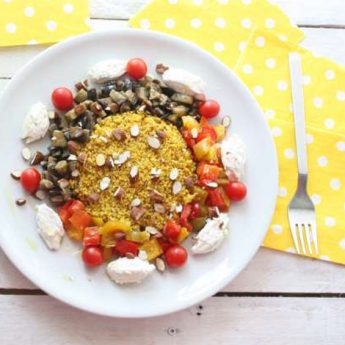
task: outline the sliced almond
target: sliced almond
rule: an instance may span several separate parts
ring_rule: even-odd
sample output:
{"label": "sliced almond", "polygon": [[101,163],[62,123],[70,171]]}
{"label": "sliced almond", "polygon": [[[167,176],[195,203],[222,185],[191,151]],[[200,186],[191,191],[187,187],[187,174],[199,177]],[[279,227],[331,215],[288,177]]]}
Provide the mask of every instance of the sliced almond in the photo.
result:
{"label": "sliced almond", "polygon": [[132,181],[135,181],[136,180],[138,176],[139,170],[137,166],[132,166],[130,172],[130,177]]}
{"label": "sliced almond", "polygon": [[147,260],[148,256],[146,252],[147,251],[142,250],[139,250],[138,255],[138,257],[142,260]]}
{"label": "sliced almond", "polygon": [[101,181],[100,182],[100,187],[101,191],[102,191],[106,190],[109,186],[111,181],[109,177],[103,177]]}
{"label": "sliced almond", "polygon": [[172,168],[174,169],[171,169],[169,176],[170,180],[175,181],[177,178],[179,174],[179,170],[176,168]]}
{"label": "sliced almond", "polygon": [[102,167],[100,166],[104,166],[106,159],[105,155],[103,154],[98,154],[96,157],[96,162],[97,166]]}
{"label": "sliced almond", "polygon": [[161,145],[161,144],[158,138],[157,138],[153,136],[148,136],[147,138],[147,142],[150,147],[154,149],[159,149]]}
{"label": "sliced almond", "polygon": [[131,209],[133,207],[137,207],[141,204],[141,200],[138,198],[134,198],[131,203],[130,205]]}
{"label": "sliced almond", "polygon": [[177,204],[175,208],[175,210],[177,213],[181,213],[183,209],[183,206],[181,204]]}
{"label": "sliced almond", "polygon": [[224,116],[226,117],[223,117],[222,121],[222,125],[226,128],[230,126],[231,124],[231,118],[228,116]]}
{"label": "sliced almond", "polygon": [[108,143],[108,139],[107,138],[103,136],[99,136],[99,138],[98,139],[103,142],[106,143]]}
{"label": "sliced almond", "polygon": [[80,176],[80,174],[79,170],[76,169],[71,172],[71,176],[72,178],[76,178]]}
{"label": "sliced almond", "polygon": [[139,127],[136,123],[135,125],[131,126],[130,131],[131,136],[133,137],[137,137],[139,135],[140,131]]}
{"label": "sliced almond", "polygon": [[106,162],[105,163],[107,167],[112,169],[115,166],[113,158],[110,156],[106,158]]}
{"label": "sliced almond", "polygon": [[79,160],[77,161],[83,165],[85,164],[87,157],[86,153],[83,152],[79,154],[77,159]]}
{"label": "sliced almond", "polygon": [[44,200],[46,195],[44,191],[40,190],[39,190],[34,194],[35,198],[37,198],[39,200]]}
{"label": "sliced almond", "polygon": [[159,177],[161,173],[161,169],[157,168],[156,169],[155,167],[151,169],[151,176],[154,180],[155,179]]}
{"label": "sliced almond", "polygon": [[155,203],[154,206],[154,211],[157,213],[161,214],[165,214],[166,210],[165,206],[164,205],[159,203]]}
{"label": "sliced almond", "polygon": [[122,129],[118,128],[114,129],[111,133],[111,134],[113,137],[114,138],[118,141],[124,141],[126,138],[126,134]]}
{"label": "sliced almond", "polygon": [[164,201],[164,195],[160,193],[156,190],[152,190],[151,192],[150,190],[149,196],[151,200],[157,203],[163,203]]}
{"label": "sliced almond", "polygon": [[177,195],[182,189],[182,185],[179,181],[175,181],[172,187],[172,191],[174,195]]}
{"label": "sliced almond", "polygon": [[165,131],[160,130],[156,130],[156,134],[159,139],[164,140],[166,138],[167,134]]}
{"label": "sliced almond", "polygon": [[152,235],[154,235],[158,233],[159,232],[157,228],[150,226],[146,226],[145,229],[145,231]]}
{"label": "sliced almond", "polygon": [[190,188],[194,186],[194,181],[193,177],[187,177],[185,180],[185,185]]}
{"label": "sliced almond", "polygon": [[130,153],[129,151],[125,151],[119,155],[118,156],[114,161],[115,164],[119,166],[120,166],[126,162],[130,157]]}
{"label": "sliced almond", "polygon": [[16,200],[16,204],[19,206],[22,206],[26,204],[26,200],[22,198]]}
{"label": "sliced almond", "polygon": [[119,187],[115,190],[114,195],[114,197],[118,199],[121,199],[124,194],[124,189],[120,187]]}
{"label": "sliced almond", "polygon": [[196,139],[198,136],[198,129],[196,128],[192,128],[191,131],[191,135],[193,139]]}
{"label": "sliced almond", "polygon": [[132,219],[134,219],[136,221],[140,219],[144,214],[147,211],[144,208],[140,207],[133,207],[131,210],[130,214],[131,214]]}
{"label": "sliced almond", "polygon": [[26,147],[25,146],[22,150],[22,156],[25,161],[29,161],[31,157],[32,154],[30,149]]}
{"label": "sliced almond", "polygon": [[12,178],[16,180],[20,180],[21,175],[21,171],[12,171],[10,174]]}
{"label": "sliced almond", "polygon": [[158,271],[160,272],[164,272],[166,268],[165,262],[160,258],[156,258],[155,263],[155,265]]}
{"label": "sliced almond", "polygon": [[76,161],[77,160],[77,156],[73,154],[69,155],[70,156],[66,159],[69,161]]}
{"label": "sliced almond", "polygon": [[99,199],[100,196],[99,193],[98,193],[94,192],[96,193],[91,193],[88,198],[88,200],[92,203],[96,203]]}
{"label": "sliced almond", "polygon": [[30,161],[30,165],[37,165],[41,163],[44,159],[45,157],[43,153],[39,151],[36,151],[32,157]]}
{"label": "sliced almond", "polygon": [[218,186],[218,184],[217,183],[212,181],[213,182],[210,182],[206,183],[206,186],[210,188],[217,188]]}

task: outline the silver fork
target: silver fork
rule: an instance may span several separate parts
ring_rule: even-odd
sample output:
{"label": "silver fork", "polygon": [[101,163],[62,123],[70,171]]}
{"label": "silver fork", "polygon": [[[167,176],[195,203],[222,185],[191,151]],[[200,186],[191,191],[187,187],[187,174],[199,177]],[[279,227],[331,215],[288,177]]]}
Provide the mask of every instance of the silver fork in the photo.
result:
{"label": "silver fork", "polygon": [[302,65],[300,53],[289,53],[290,76],[292,92],[295,132],[295,136],[297,152],[298,174],[298,184],[296,192],[288,207],[288,215],[291,233],[297,253],[301,254],[300,245],[301,245],[303,255],[307,255],[305,240],[307,244],[309,254],[319,254],[317,235],[316,216],[314,204],[307,193],[307,174],[308,176],[305,124],[304,102],[302,76]]}

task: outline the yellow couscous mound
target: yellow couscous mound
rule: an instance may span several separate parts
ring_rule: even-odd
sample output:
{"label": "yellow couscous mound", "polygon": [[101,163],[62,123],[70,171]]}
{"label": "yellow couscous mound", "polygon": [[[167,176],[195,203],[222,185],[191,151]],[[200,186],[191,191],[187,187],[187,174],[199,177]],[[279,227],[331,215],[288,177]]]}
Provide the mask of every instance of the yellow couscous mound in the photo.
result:
{"label": "yellow couscous mound", "polygon": [[[80,176],[74,187],[80,199],[86,204],[87,211],[94,217],[101,217],[104,221],[111,220],[129,220],[134,228],[141,226],[153,226],[159,229],[163,227],[169,216],[169,210],[175,204],[184,204],[191,200],[192,196],[185,186],[184,180],[188,177],[195,177],[195,164],[183,138],[176,127],[157,118],[143,113],[135,113],[131,112],[108,117],[96,125],[91,138],[80,151],[86,154],[85,164],[80,169]],[[121,166],[116,165],[112,168],[106,165],[99,167],[96,163],[97,155],[102,154],[107,157],[115,157],[125,151],[130,151],[130,158]],[[154,211],[154,204],[149,195],[151,190],[156,190],[164,196],[164,205],[167,211],[164,215]],[[141,201],[140,207],[146,209],[144,214],[137,222],[130,217],[131,203],[136,197]],[[166,137],[160,140],[161,144],[158,149],[154,149],[148,145],[147,137],[156,135],[156,131],[165,131]],[[173,195],[172,188],[174,182],[169,177],[172,168],[178,168],[178,176],[176,180],[181,182],[182,188],[178,195]],[[126,138],[123,142],[112,138],[111,131],[117,128],[122,129],[126,134]],[[133,183],[130,179],[130,171],[132,166],[137,166],[139,172],[137,180]],[[105,177],[110,177],[110,183],[108,188],[102,191],[100,187],[101,180]],[[130,130],[133,125],[139,125],[139,136],[131,137]],[[124,188],[124,195],[120,200],[113,195],[118,187]],[[162,169],[158,179],[152,179],[151,172],[152,168]],[[89,202],[88,198],[93,193],[99,193],[99,198],[97,202]]]}

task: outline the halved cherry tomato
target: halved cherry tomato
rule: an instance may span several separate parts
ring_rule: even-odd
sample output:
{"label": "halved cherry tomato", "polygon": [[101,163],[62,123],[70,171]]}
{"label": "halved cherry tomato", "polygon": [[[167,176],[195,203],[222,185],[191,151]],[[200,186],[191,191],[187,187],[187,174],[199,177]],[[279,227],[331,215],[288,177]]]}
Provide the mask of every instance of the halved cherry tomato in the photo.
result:
{"label": "halved cherry tomato", "polygon": [[165,255],[166,261],[168,265],[169,266],[173,268],[178,268],[184,265],[186,262],[188,258],[188,253],[186,249],[180,245],[172,245],[165,253]]}
{"label": "halved cherry tomato", "polygon": [[198,136],[196,140],[198,142],[204,139],[205,138],[210,138],[214,144],[217,140],[217,134],[215,130],[212,126],[208,126],[206,127],[202,127],[200,132],[199,132]]}
{"label": "halved cherry tomato", "polygon": [[200,105],[199,110],[200,115],[205,117],[208,118],[212,118],[218,115],[218,114],[220,110],[220,106],[218,102],[214,100],[208,100],[206,101]]}
{"label": "halved cherry tomato", "polygon": [[144,60],[143,60],[139,58],[132,58],[134,59],[130,59],[127,64],[127,72],[130,77],[134,79],[139,79],[144,78],[147,72],[147,66]]}
{"label": "halved cherry tomato", "polygon": [[67,111],[73,107],[73,95],[71,91],[68,88],[64,87],[60,87],[55,89],[52,93],[51,97],[53,105],[59,110],[63,111]]}
{"label": "halved cherry tomato", "polygon": [[230,199],[230,200],[237,201],[244,199],[247,193],[247,189],[245,185],[241,182],[230,182],[224,187],[227,195]]}
{"label": "halved cherry tomato", "polygon": [[82,257],[85,264],[91,267],[94,267],[99,265],[103,263],[104,260],[103,257],[102,249],[100,247],[94,246],[85,247],[82,253]]}
{"label": "halved cherry tomato", "polygon": [[195,218],[198,218],[200,215],[200,204],[196,202],[193,202],[191,205],[191,207],[192,209],[188,219],[191,220]]}
{"label": "halved cherry tomato", "polygon": [[134,255],[135,256],[137,256],[139,249],[139,247],[137,243],[123,239],[119,240],[118,240],[115,247],[114,248],[114,252],[118,254],[120,256],[124,256],[127,254],[125,253],[130,253]]}
{"label": "halved cherry tomato", "polygon": [[215,206],[219,208],[219,210],[224,212],[228,210],[230,202],[225,193],[223,189],[224,188],[219,187],[214,189],[210,189],[208,192],[207,204],[210,206]]}
{"label": "halved cherry tomato", "polygon": [[174,220],[169,219],[165,225],[163,231],[168,240],[175,241],[176,241],[179,235],[181,230],[181,226],[173,221]]}
{"label": "halved cherry tomato", "polygon": [[38,189],[40,184],[41,179],[41,175],[37,169],[33,168],[27,168],[21,173],[20,180],[21,184],[25,191],[31,194],[35,193]]}
{"label": "halved cherry tomato", "polygon": [[84,232],[83,243],[84,247],[96,245],[100,245],[101,239],[101,235],[99,231],[99,227],[95,226],[97,227],[89,227],[85,228]]}
{"label": "halved cherry tomato", "polygon": [[84,230],[84,229],[92,224],[92,218],[86,211],[82,210],[76,210],[69,219],[69,221],[73,227],[77,229],[78,230]]}

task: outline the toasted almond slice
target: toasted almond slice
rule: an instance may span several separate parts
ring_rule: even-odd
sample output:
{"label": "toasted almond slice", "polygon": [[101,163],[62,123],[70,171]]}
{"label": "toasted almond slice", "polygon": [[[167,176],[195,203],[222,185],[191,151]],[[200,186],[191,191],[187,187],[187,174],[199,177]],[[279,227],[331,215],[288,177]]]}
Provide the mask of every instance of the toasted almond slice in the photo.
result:
{"label": "toasted almond slice", "polygon": [[217,188],[218,186],[219,185],[215,182],[210,182],[206,183],[206,186],[210,188]]}
{"label": "toasted almond slice", "polygon": [[133,137],[137,137],[139,135],[140,131],[139,127],[136,123],[135,125],[131,126],[130,131],[131,136]]}
{"label": "toasted almond slice", "polygon": [[102,167],[100,166],[104,166],[106,159],[105,155],[103,154],[98,154],[96,157],[96,162],[97,166]]}
{"label": "toasted almond slice", "polygon": [[130,205],[131,209],[133,207],[137,207],[141,204],[141,200],[138,198],[134,198],[131,203]]}
{"label": "toasted almond slice", "polygon": [[148,257],[146,251],[142,250],[139,250],[138,257],[142,260],[147,260]]}
{"label": "toasted almond slice", "polygon": [[155,263],[156,267],[159,272],[164,272],[166,268],[165,262],[160,258],[158,258],[160,257],[156,258]]}
{"label": "toasted almond slice", "polygon": [[225,116],[222,120],[222,125],[226,128],[230,126],[231,124],[231,118],[229,116]]}
{"label": "toasted almond slice", "polygon": [[192,128],[191,131],[191,135],[193,139],[196,139],[198,136],[198,129],[196,128]]}
{"label": "toasted almond slice", "polygon": [[26,147],[25,146],[22,150],[22,156],[25,161],[29,161],[31,157],[32,154],[30,149]]}
{"label": "toasted almond slice", "polygon": [[69,161],[76,161],[77,160],[77,156],[73,154],[69,155],[70,156],[66,159]]}
{"label": "toasted almond slice", "polygon": [[39,200],[44,200],[46,195],[44,192],[45,191],[39,190],[34,194],[35,198],[37,198]]}
{"label": "toasted almond slice", "polygon": [[165,206],[163,204],[159,203],[155,203],[154,206],[154,211],[157,213],[161,214],[165,214],[166,210]]}
{"label": "toasted almond slice", "polygon": [[157,138],[153,136],[148,136],[147,138],[147,142],[150,147],[154,149],[159,149],[161,145],[161,144],[158,138]]}
{"label": "toasted almond slice", "polygon": [[171,169],[169,176],[169,177],[172,181],[176,180],[179,174],[179,170],[176,168],[172,168],[174,169]]}
{"label": "toasted almond slice", "polygon": [[175,208],[175,210],[177,213],[181,213],[183,209],[183,206],[181,204],[177,204]]}
{"label": "toasted almond slice", "polygon": [[137,178],[139,171],[138,167],[136,166],[132,166],[130,172],[130,177],[133,181],[134,180]]}
{"label": "toasted almond slice", "polygon": [[12,178],[16,180],[20,180],[21,175],[21,171],[12,171],[10,174]]}
{"label": "toasted almond slice", "polygon": [[114,193],[114,197],[118,198],[116,199],[121,199],[124,194],[124,189],[120,187],[118,187]]}
{"label": "toasted almond slice", "polygon": [[150,226],[146,226],[145,229],[145,231],[152,235],[157,235],[155,234],[159,233],[158,229],[154,227]]}
{"label": "toasted almond slice", "polygon": [[19,206],[22,206],[26,204],[26,200],[22,198],[16,200],[16,204]]}
{"label": "toasted almond slice", "polygon": [[174,195],[177,195],[182,189],[182,185],[179,181],[175,181],[172,187],[172,191]]}
{"label": "toasted almond slice", "polygon": [[100,187],[101,191],[102,191],[106,190],[109,186],[111,181],[109,177],[103,177],[101,181],[100,182]]}

